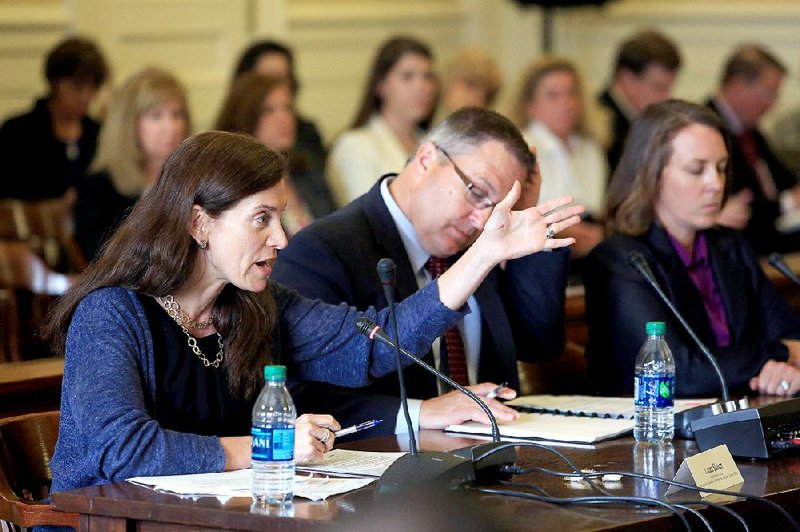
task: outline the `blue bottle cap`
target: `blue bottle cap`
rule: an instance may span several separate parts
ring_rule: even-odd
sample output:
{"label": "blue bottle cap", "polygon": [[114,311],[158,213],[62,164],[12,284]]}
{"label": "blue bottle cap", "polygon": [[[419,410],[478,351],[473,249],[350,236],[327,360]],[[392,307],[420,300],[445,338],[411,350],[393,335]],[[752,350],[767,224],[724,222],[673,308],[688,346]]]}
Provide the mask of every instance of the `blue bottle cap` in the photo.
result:
{"label": "blue bottle cap", "polygon": [[286,379],[286,366],[278,365],[269,365],[264,367],[264,376],[266,381],[278,381]]}
{"label": "blue bottle cap", "polygon": [[665,322],[647,322],[646,327],[646,335],[659,335],[663,336],[665,333]]}

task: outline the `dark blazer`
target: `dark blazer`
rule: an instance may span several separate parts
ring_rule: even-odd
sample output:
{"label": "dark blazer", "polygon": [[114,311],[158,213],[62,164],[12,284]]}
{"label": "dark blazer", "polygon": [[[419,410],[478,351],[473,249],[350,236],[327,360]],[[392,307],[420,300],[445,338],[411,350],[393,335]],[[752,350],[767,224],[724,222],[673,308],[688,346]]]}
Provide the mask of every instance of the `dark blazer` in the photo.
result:
{"label": "dark blazer", "polygon": [[635,359],[645,339],[645,324],[649,321],[666,321],[666,338],[676,362],[676,395],[686,397],[719,395],[719,388],[713,368],[652,288],[628,262],[629,253],[637,250],[645,257],[661,287],[699,337],[716,356],[731,392],[745,392],[750,378],[757,375],[767,360],[787,361],[789,351],[779,340],[800,338],[800,324],[786,303],[760,269],[757,256],[742,236],[734,230],[717,228],[705,231],[711,264],[726,312],[731,338],[729,347],[718,347],[700,295],[662,227],[654,224],[649,231],[638,237],[614,234],[596,247],[589,255],[585,278],[587,320],[589,327],[589,345],[586,353],[591,373],[603,394],[632,394]]}
{"label": "dark blazer", "polygon": [[88,260],[94,259],[101,247],[126,217],[130,209],[139,197],[124,196],[115,188],[110,173],[106,171],[99,171],[77,179],[77,195],[74,212],[75,232],[75,238],[84,256]]}
{"label": "dark blazer", "polygon": [[620,160],[631,124],[627,116],[617,104],[610,94],[610,89],[606,89],[597,98],[598,103],[610,113],[610,143],[607,149],[607,156],[609,164],[609,182]]}
{"label": "dark blazer", "polygon": [[[416,279],[399,234],[382,198],[379,181],[367,193],[333,214],[317,221],[293,237],[288,247],[279,253],[271,278],[309,297],[332,303],[344,302],[362,308],[372,305],[382,309],[386,303],[376,271],[376,263],[385,256],[393,259],[397,266],[397,300],[402,300],[417,291]],[[508,262],[506,270],[495,268],[474,293],[481,311],[482,333],[479,381],[508,382],[511,387],[520,389],[516,361],[556,357],[564,346],[564,303],[567,271],[568,251],[541,253]],[[437,385],[434,378],[416,365],[404,370],[409,397],[424,399],[437,396]],[[359,391],[364,393],[398,395],[396,376],[388,376]],[[430,351],[426,360],[433,361]],[[394,414],[388,414],[394,424]]]}
{"label": "dark blazer", "polygon": [[52,118],[48,108],[46,99],[39,99],[30,112],[11,118],[0,127],[0,161],[4,162],[0,175],[0,197],[34,200],[60,197],[84,175],[95,154],[100,125],[90,118],[85,116],[81,121],[82,135],[78,142],[78,156],[72,161],[67,156],[67,144],[55,137],[52,126]]}
{"label": "dark blazer", "polygon": [[[737,192],[747,187],[753,192],[752,217],[743,232],[750,243],[759,254],[765,255],[774,251],[793,251],[800,250],[800,235],[783,235],[775,229],[775,222],[780,215],[779,201],[766,198],[763,194],[757,177],[749,165],[737,139],[729,129],[727,139],[730,152],[730,162],[732,178],[731,192]],[[772,176],[778,191],[784,191],[796,185],[798,181],[791,171],[780,161],[769,146],[767,140],[759,130],[753,130],[753,139]],[[724,122],[724,117],[715,101],[711,99],[706,102],[708,107],[717,113]]]}

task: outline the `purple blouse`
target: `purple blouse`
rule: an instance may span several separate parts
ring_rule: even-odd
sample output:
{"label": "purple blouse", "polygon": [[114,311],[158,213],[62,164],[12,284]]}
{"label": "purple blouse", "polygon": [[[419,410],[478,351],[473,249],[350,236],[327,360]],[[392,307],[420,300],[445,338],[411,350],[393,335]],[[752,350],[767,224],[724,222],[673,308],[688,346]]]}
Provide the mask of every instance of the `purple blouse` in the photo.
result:
{"label": "purple blouse", "polygon": [[688,274],[701,295],[705,310],[716,338],[717,347],[727,347],[730,343],[730,335],[725,308],[723,304],[718,285],[715,280],[710,262],[707,241],[703,233],[698,231],[691,256],[678,240],[668,233],[669,238]]}

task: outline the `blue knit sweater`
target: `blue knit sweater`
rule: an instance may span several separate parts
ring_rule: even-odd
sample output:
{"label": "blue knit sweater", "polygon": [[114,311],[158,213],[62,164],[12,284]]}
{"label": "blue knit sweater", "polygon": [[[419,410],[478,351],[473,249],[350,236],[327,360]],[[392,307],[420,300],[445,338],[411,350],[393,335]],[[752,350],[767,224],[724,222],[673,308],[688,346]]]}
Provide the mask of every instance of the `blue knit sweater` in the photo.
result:
{"label": "blue knit sweater", "polygon": [[[223,471],[226,457],[218,438],[162,429],[153,416],[156,384],[152,338],[143,307],[134,292],[116,287],[96,290],[87,296],[77,308],[68,331],[62,395],[59,437],[51,464],[53,475],[52,492],[122,480],[136,476],[183,474]],[[274,283],[270,283],[278,308],[278,344],[276,348],[293,377],[351,386],[364,386],[373,378],[395,371],[394,352],[357,334],[353,324],[362,313],[383,325],[387,312],[370,309],[364,313],[343,304],[336,306],[306,299]],[[397,318],[404,347],[415,353],[425,353],[432,341],[463,316],[463,312],[452,311],[439,302],[438,283],[430,283],[427,287],[397,306]]]}

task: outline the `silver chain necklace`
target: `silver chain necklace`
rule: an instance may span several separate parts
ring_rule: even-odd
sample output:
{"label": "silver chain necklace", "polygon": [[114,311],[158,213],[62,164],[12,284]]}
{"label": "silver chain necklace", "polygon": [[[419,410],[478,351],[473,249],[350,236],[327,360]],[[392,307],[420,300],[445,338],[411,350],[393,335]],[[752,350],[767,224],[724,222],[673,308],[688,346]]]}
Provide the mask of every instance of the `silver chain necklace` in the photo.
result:
{"label": "silver chain necklace", "polygon": [[186,315],[172,295],[157,298],[168,314],[180,327],[182,331],[186,334],[188,340],[188,344],[194,353],[201,361],[205,367],[210,367],[218,368],[223,358],[223,338],[219,332],[216,333],[218,342],[219,350],[216,355],[214,361],[209,361],[197,344],[196,338],[190,334],[184,324],[185,321],[191,327],[197,329],[201,329],[206,327],[212,323],[211,319],[200,322],[196,322]]}

